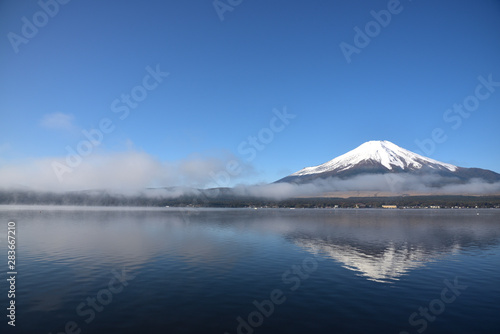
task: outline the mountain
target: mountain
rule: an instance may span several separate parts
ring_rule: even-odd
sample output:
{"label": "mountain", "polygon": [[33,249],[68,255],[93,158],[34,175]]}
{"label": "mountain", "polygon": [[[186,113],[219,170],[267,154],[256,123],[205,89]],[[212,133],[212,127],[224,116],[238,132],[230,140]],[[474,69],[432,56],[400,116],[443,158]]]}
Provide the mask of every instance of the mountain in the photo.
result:
{"label": "mountain", "polygon": [[460,167],[425,157],[400,147],[388,141],[369,141],[350,151],[336,158],[318,166],[307,167],[275,182],[278,183],[309,183],[319,179],[324,179],[335,177],[342,179],[346,179],[363,174],[392,174],[426,176],[443,177],[433,186],[439,186],[445,183],[465,183],[474,179],[478,179],[488,183],[500,182],[500,174],[485,169]]}

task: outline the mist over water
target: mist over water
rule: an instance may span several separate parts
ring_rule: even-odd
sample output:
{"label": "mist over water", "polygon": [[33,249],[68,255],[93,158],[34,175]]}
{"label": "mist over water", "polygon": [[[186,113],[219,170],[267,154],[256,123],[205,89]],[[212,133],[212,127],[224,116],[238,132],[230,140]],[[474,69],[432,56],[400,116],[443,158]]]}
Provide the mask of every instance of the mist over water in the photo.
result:
{"label": "mist over water", "polygon": [[[4,227],[0,233],[4,241],[7,221],[12,220],[17,223],[18,257],[17,333],[60,333],[71,320],[84,333],[237,333],[249,325],[255,333],[364,333],[417,332],[423,325],[424,317],[417,314],[418,325],[408,323],[410,316],[439,297],[446,280],[467,286],[435,321],[426,321],[425,333],[492,333],[499,329],[500,271],[500,210],[373,210],[179,209],[48,207],[39,206],[25,207],[1,206],[0,211]],[[271,299],[272,291],[283,292],[270,315],[264,317],[259,325],[248,316]],[[101,311],[94,310],[87,298],[94,298]],[[6,254],[6,243],[1,242],[0,251]],[[6,282],[1,282],[0,289],[5,292]],[[127,283],[122,285],[116,277],[120,277]]]}

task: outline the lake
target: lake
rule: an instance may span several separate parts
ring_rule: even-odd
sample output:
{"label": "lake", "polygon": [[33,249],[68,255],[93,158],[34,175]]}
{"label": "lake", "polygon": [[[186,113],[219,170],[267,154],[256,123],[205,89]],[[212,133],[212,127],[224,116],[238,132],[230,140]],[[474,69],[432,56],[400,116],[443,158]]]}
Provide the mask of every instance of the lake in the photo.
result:
{"label": "lake", "polygon": [[99,208],[94,207],[0,206],[0,249],[3,277],[9,278],[7,264],[7,234],[9,221],[15,222],[16,239],[15,312],[15,328],[7,324],[10,282],[1,279],[0,292],[3,312],[2,333],[333,333],[500,333],[500,210],[475,210],[289,209],[257,209]]}

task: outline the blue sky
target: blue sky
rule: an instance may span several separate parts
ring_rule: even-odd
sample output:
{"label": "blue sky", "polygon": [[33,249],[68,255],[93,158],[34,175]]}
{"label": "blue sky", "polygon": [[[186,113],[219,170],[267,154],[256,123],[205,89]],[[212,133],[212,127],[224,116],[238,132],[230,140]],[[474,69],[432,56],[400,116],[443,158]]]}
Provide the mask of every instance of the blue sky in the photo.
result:
{"label": "blue sky", "polygon": [[[79,183],[55,178],[52,162],[67,163],[68,147],[76,149],[86,138],[82,130],[98,129],[102,120],[109,120],[108,130],[82,159],[64,177],[80,177],[86,182],[98,173],[96,184],[113,177],[116,184],[128,183],[127,168],[137,175],[170,173],[166,178],[149,178],[144,175],[133,181],[141,185],[185,185],[208,186],[220,170],[227,170],[227,161],[237,161],[241,169],[229,179],[227,184],[271,182],[307,166],[323,163],[370,140],[388,140],[407,149],[419,152],[438,160],[466,167],[480,167],[500,172],[500,60],[500,2],[491,0],[469,1],[461,0],[307,1],[222,0],[218,2],[219,14],[212,1],[72,1],[62,4],[54,0],[30,1],[10,1],[0,2],[0,30],[4,36],[0,44],[0,174],[0,182],[27,186],[39,179],[48,180],[40,186],[49,188],[52,181],[76,188]],[[342,42],[356,48],[356,27],[372,37],[347,58],[341,49]],[[133,93],[138,99],[124,119],[110,106],[118,99],[114,109],[127,106],[122,97]],[[468,103],[469,111],[446,113],[453,105]],[[272,120],[285,111],[294,116],[282,123]],[[251,155],[249,136],[256,136],[259,148]],[[383,19],[385,27],[376,22],[372,10]],[[163,73],[158,82],[151,76],[150,71]],[[38,23],[36,33],[23,25]],[[488,87],[477,87],[485,80],[494,83]],[[425,142],[427,146],[419,147],[416,141]],[[45,6],[52,16],[42,13]],[[439,134],[432,140],[433,131]]]}

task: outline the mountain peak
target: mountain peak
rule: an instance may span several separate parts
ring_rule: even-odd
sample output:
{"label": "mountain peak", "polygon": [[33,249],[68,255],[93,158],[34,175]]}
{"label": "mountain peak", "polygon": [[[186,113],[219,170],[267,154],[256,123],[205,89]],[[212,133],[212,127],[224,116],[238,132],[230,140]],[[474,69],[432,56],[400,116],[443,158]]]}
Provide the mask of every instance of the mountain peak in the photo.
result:
{"label": "mountain peak", "polygon": [[344,172],[350,169],[361,166],[369,166],[372,168],[379,167],[388,171],[412,171],[421,169],[426,167],[438,170],[456,171],[457,167],[453,165],[440,162],[417,154],[400,147],[390,141],[384,140],[372,140],[364,143],[352,150],[336,158],[318,166],[304,168],[290,176],[300,176],[323,173],[335,173]]}
{"label": "mountain peak", "polygon": [[[363,143],[356,148],[321,165],[305,168],[274,182],[277,183],[285,183],[302,184],[313,183],[323,191],[332,192],[345,191],[369,191],[373,190],[392,193],[406,193],[420,189],[428,189],[433,192],[438,188],[444,188],[448,185],[459,185],[463,186],[469,182],[474,185],[481,184],[489,189],[497,189],[500,184],[500,174],[480,168],[469,168],[459,167],[422,156],[401,147],[387,140],[374,140]],[[387,176],[392,174],[397,174],[396,178]],[[490,185],[497,183],[497,188]],[[491,192],[497,193],[498,189]]]}

